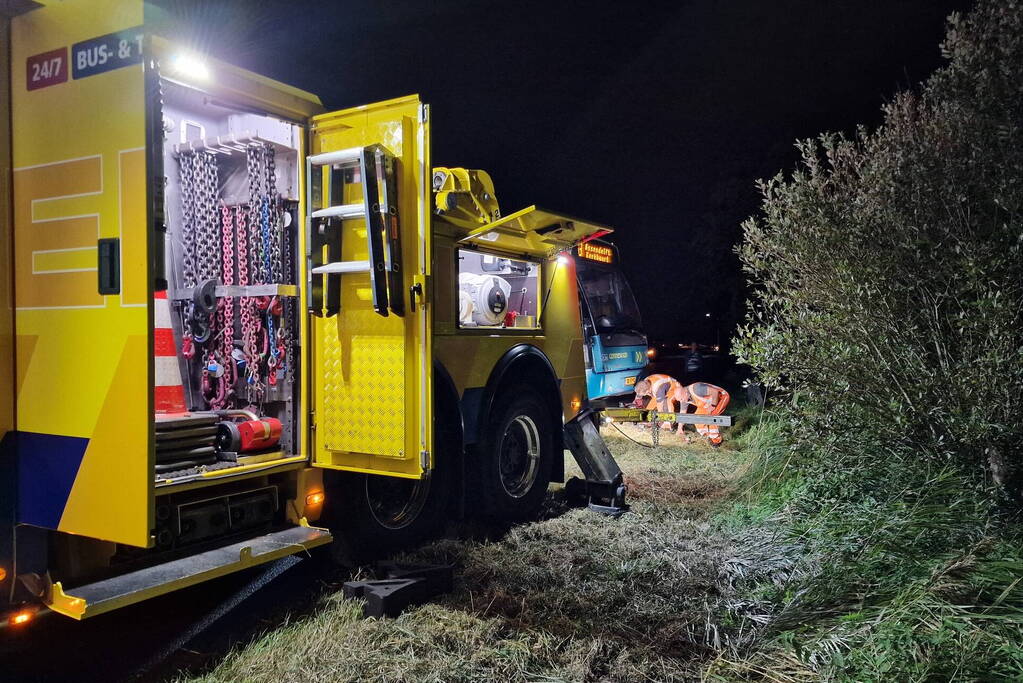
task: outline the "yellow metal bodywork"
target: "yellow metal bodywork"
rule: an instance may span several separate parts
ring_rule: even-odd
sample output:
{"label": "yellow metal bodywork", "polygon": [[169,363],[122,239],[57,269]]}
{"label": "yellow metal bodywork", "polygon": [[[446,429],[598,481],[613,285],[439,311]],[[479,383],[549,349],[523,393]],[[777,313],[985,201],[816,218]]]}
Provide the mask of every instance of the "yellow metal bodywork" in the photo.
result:
{"label": "yellow metal bodywork", "polygon": [[527,255],[548,257],[560,251],[571,249],[574,245],[588,237],[612,232],[611,228],[590,222],[572,218],[533,206],[531,206],[504,217],[476,227],[461,239],[461,243],[475,245],[489,251],[501,252],[512,255]]}
{"label": "yellow metal bodywork", "polygon": [[[435,354],[451,376],[461,397],[467,390],[484,388],[500,358],[518,344],[528,344],[537,348],[548,358],[560,383],[563,418],[568,421],[578,413],[585,397],[585,373],[582,330],[574,261],[571,257],[558,258],[558,254],[593,235],[611,232],[609,227],[569,217],[532,206],[502,218],[466,230],[463,223],[439,227],[435,257],[438,274],[435,314]],[[459,248],[474,248],[481,252],[530,260],[541,264],[542,286],[539,295],[539,329],[464,330],[457,327],[457,252]],[[441,279],[442,270],[448,275]]]}
{"label": "yellow metal bodywork", "polygon": [[[317,466],[419,479],[429,467],[432,438],[432,392],[430,302],[417,300],[414,310],[408,306],[404,317],[378,315],[372,307],[369,273],[347,273],[341,277],[341,311],[335,316],[313,318],[311,340],[312,352],[313,458]],[[430,274],[430,228],[426,171],[429,167],[429,138],[427,110],[416,95],[312,118],[311,125],[311,150],[313,154],[381,143],[396,159],[405,293],[415,284],[425,285]],[[348,220],[342,224],[341,261],[368,260],[365,220]],[[361,190],[355,185],[346,185],[345,203],[362,202]],[[316,167],[313,172],[328,174],[330,169]]]}
{"label": "yellow metal bodywork", "polygon": [[[309,154],[380,143],[397,159],[405,291],[418,284],[425,293],[402,317],[377,315],[372,307],[367,273],[343,275],[341,313],[331,318],[300,316],[302,409],[297,411],[299,451],[287,458],[220,473],[157,489],[153,478],[151,217],[146,212],[147,181],[156,169],[147,168],[145,78],[140,63],[33,91],[24,87],[27,57],[142,24],[142,0],[57,1],[13,20],[12,62],[14,254],[10,256],[15,288],[0,280],[0,361],[15,356],[11,380],[17,408],[17,432],[82,443],[80,462],[50,460],[18,445],[23,469],[38,464],[44,486],[52,464],[71,467],[44,490],[58,508],[52,524],[21,520],[76,535],[142,547],[151,546],[155,497],[255,476],[286,473],[298,491],[286,514],[301,524],[321,511],[305,508],[303,494],[322,486],[320,467],[419,479],[433,464],[433,358],[441,360],[460,392],[484,387],[501,357],[517,343],[535,345],[550,361],[561,384],[563,416],[573,418],[585,396],[583,346],[574,263],[562,263],[555,255],[604,227],[531,207],[501,219],[492,183],[486,172],[449,169],[437,195],[447,209],[443,220],[433,221],[428,108],[414,96],[327,114],[314,96],[210,59],[210,80],[189,83],[184,76],[171,76],[231,106],[262,111],[308,126]],[[464,330],[457,329],[457,249],[461,247],[529,260],[541,265],[540,300],[544,302],[538,329]],[[121,238],[121,294],[97,295],[97,238]],[[302,550],[284,548],[255,558],[245,555],[214,573],[156,587],[131,599],[135,602]],[[366,228],[362,221],[344,222],[341,260],[366,260]],[[56,584],[49,607],[77,619],[92,615],[88,606]],[[6,296],[15,308],[16,352],[8,356],[12,326],[2,313]],[[152,38],[153,57],[173,56],[174,45]],[[306,216],[305,173],[299,173],[299,216]],[[299,254],[305,253],[306,230],[298,229]],[[12,415],[0,396],[0,421]],[[305,282],[305,262],[299,259],[298,282]],[[299,310],[306,310],[305,288],[300,286]],[[360,201],[354,187],[344,203]],[[0,267],[5,266],[5,243],[0,243]]]}
{"label": "yellow metal bodywork", "polygon": [[[541,290],[538,298],[547,303],[543,306],[539,329],[514,328],[490,330],[470,330],[457,328],[457,252],[466,233],[463,229],[435,221],[435,259],[434,354],[452,378],[459,396],[463,397],[466,391],[485,387],[498,362],[504,354],[517,345],[526,344],[536,347],[548,358],[560,382],[563,417],[568,420],[577,414],[585,397],[585,373],[582,331],[574,261],[534,255],[525,255],[530,260],[541,264]],[[523,251],[513,252],[479,246],[479,251],[505,255],[523,255]]]}
{"label": "yellow metal bodywork", "polygon": [[[145,129],[147,106],[143,65],[138,63],[83,77],[71,77],[72,45],[119,31],[143,27],[143,0],[54,1],[11,20],[11,107],[13,111],[13,253],[11,257],[14,286],[0,285],[0,297],[13,295],[17,352],[12,351],[10,328],[0,315],[0,352],[14,363],[10,398],[16,400],[21,487],[33,494],[23,498],[17,521],[145,548],[153,543],[152,328],[151,216],[147,212],[147,157]],[[324,110],[315,96],[216,60],[206,60],[211,78],[191,84],[184,75],[165,74],[240,109],[255,109],[301,123]],[[120,295],[97,294],[98,238],[120,238]],[[54,50],[63,51],[65,80],[43,88],[28,90],[28,59]],[[147,54],[168,63],[177,48],[159,37],[147,37]],[[305,411],[300,412],[298,429],[301,457],[307,457]],[[4,408],[2,414],[13,420],[13,411]],[[300,337],[307,333],[302,320]]]}
{"label": "yellow metal bodywork", "polygon": [[[151,341],[152,297],[146,203],[144,67],[138,64],[29,91],[25,66],[30,56],[142,24],[143,1],[97,0],[93,2],[55,3],[12,19],[12,68],[15,289],[17,344],[17,422],[22,495],[31,490],[35,500],[22,500],[19,521],[138,546],[148,546],[152,526]],[[97,239],[120,237],[120,295],[97,294]]]}
{"label": "yellow metal bodywork", "polygon": [[[186,74],[178,74],[168,67],[161,72],[164,77],[201,90],[225,102],[245,105],[250,108],[302,124],[310,117],[325,112],[320,99],[315,95],[224,62],[203,56],[202,61],[208,71],[208,78],[191,78]],[[164,63],[171,61],[180,50],[178,46],[158,36],[152,36],[151,43],[154,57]]]}
{"label": "yellow metal bodywork", "polygon": [[432,186],[434,193],[434,207],[438,214],[444,217],[445,221],[458,226],[472,229],[500,218],[500,211],[492,179],[486,171],[472,169],[435,167],[432,176]]}
{"label": "yellow metal bodywork", "polygon": [[[15,379],[14,324],[11,208],[11,175],[10,82],[6,77],[0,77],[0,388],[0,441],[15,428]],[[0,48],[0,74],[10,73],[9,50]],[[0,16],[0,42],[6,42],[10,34],[10,19]]]}

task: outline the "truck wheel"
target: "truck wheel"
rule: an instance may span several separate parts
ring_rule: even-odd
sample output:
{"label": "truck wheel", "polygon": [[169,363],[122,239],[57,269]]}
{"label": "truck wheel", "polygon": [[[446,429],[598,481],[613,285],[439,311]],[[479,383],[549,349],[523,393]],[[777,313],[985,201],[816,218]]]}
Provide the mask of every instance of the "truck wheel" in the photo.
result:
{"label": "truck wheel", "polygon": [[330,516],[328,525],[335,537],[331,553],[339,564],[352,565],[383,557],[399,550],[409,548],[434,538],[443,532],[448,501],[447,474],[437,467],[427,478],[415,480],[379,475],[344,473],[337,476],[335,489],[328,497],[341,498],[341,504]]}
{"label": "truck wheel", "polygon": [[480,480],[479,492],[482,509],[489,518],[505,521],[522,521],[535,516],[545,496],[550,481],[554,452],[554,444],[549,406],[532,387],[520,385],[504,391],[493,412],[479,456],[478,465]]}

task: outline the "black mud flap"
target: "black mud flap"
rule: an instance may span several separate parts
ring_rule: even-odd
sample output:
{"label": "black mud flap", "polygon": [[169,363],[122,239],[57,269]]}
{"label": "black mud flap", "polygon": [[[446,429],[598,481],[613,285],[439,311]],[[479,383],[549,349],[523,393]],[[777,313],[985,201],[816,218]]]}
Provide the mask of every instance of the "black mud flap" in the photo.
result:
{"label": "black mud flap", "polygon": [[583,411],[565,425],[565,442],[584,474],[584,480],[574,477],[567,482],[565,487],[568,497],[584,500],[590,509],[605,515],[617,517],[630,509],[625,500],[627,490],[621,470],[597,430],[594,420],[594,412],[588,409]]}

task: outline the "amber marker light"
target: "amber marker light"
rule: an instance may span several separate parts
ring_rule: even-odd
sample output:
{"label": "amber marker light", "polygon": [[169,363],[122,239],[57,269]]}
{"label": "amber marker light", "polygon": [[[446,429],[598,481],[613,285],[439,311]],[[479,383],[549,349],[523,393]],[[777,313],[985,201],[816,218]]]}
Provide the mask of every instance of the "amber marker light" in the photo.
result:
{"label": "amber marker light", "polygon": [[325,500],[325,494],[322,492],[315,492],[307,495],[306,500],[306,505],[309,507],[313,507],[321,505]]}
{"label": "amber marker light", "polygon": [[7,576],[7,572],[4,568],[0,567],[0,582],[4,581],[5,580]]}
{"label": "amber marker light", "polygon": [[646,354],[649,358],[653,358],[656,354],[656,350],[652,347],[647,349]]}
{"label": "amber marker light", "polygon": [[31,621],[34,615],[31,611],[25,610],[15,614],[10,617],[9,621],[12,626],[21,626]]}
{"label": "amber marker light", "polygon": [[574,397],[571,401],[571,406],[573,410],[580,410],[582,403],[581,399]]}

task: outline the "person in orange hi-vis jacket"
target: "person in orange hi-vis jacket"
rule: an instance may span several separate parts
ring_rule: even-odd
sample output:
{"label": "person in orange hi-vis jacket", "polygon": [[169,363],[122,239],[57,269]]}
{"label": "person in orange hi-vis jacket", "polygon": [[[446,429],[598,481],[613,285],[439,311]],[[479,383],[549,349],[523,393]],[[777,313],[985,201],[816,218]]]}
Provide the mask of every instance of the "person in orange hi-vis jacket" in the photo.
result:
{"label": "person in orange hi-vis jacket", "polygon": [[[683,388],[683,401],[696,406],[696,415],[705,415],[716,416],[722,414],[730,401],[730,395],[726,390],[715,385],[703,382],[697,382]],[[703,436],[707,437],[713,446],[719,446],[722,441],[718,425],[702,424],[695,424],[697,432]]]}
{"label": "person in orange hi-vis jacket", "polygon": [[684,387],[676,380],[668,375],[662,374],[652,374],[638,382],[635,387],[635,405],[651,410],[657,409],[662,412],[674,412],[681,407],[684,402]]}
{"label": "person in orange hi-vis jacket", "polygon": [[[684,386],[672,377],[662,374],[653,374],[637,383],[635,404],[648,410],[658,410],[662,412],[682,412],[684,408],[693,405],[696,414],[716,416],[722,414],[730,401],[730,395],[725,389],[705,382],[699,382]],[[715,425],[695,424],[698,433],[708,438],[712,445],[717,446],[722,442],[719,427]]]}
{"label": "person in orange hi-vis jacket", "polygon": [[[661,374],[652,374],[637,383],[635,388],[636,396],[634,405],[649,410],[657,410],[661,412],[680,412],[686,403],[683,385],[669,375]],[[673,429],[677,428],[677,424],[670,424]],[[669,423],[665,423],[666,428]]]}

